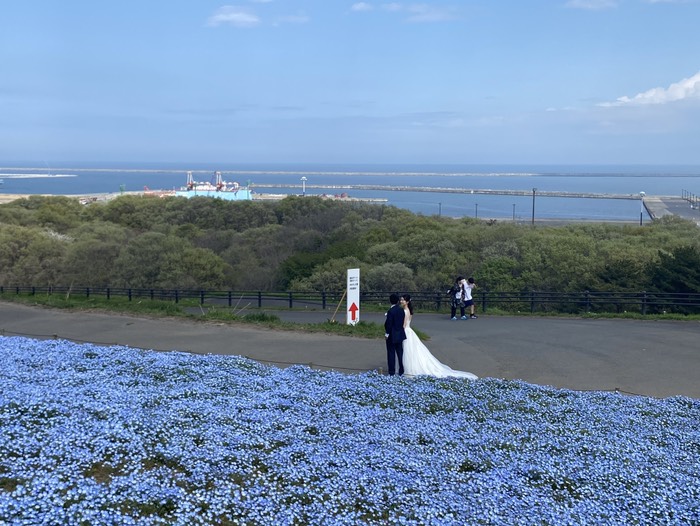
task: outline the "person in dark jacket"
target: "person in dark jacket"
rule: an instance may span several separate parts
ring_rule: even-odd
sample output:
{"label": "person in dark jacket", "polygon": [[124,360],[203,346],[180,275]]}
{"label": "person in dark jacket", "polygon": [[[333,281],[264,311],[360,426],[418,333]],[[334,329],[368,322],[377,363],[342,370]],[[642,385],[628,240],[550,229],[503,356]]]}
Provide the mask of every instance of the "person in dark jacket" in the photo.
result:
{"label": "person in dark jacket", "polygon": [[398,358],[398,371],[399,375],[404,375],[403,354],[403,342],[406,338],[404,327],[404,323],[405,315],[404,310],[399,304],[399,296],[393,293],[390,297],[391,308],[386,312],[385,327],[385,337],[387,353],[388,373],[393,376],[396,372],[396,362]]}
{"label": "person in dark jacket", "polygon": [[465,315],[465,302],[466,293],[463,276],[457,277],[454,285],[447,292],[450,298],[451,312],[451,320],[457,320],[456,312],[458,306],[460,309],[460,315],[463,320],[467,319]]}

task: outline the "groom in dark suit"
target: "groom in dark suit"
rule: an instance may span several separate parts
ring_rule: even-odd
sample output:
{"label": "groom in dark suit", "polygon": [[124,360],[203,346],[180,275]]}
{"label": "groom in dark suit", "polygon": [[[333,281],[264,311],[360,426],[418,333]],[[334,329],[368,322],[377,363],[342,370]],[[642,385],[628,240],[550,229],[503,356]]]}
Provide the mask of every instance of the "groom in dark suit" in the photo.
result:
{"label": "groom in dark suit", "polygon": [[385,329],[385,338],[386,344],[389,375],[394,375],[396,359],[398,356],[399,375],[404,375],[403,356],[403,342],[406,338],[404,327],[405,312],[399,305],[399,296],[393,293],[390,297],[391,308],[386,312]]}

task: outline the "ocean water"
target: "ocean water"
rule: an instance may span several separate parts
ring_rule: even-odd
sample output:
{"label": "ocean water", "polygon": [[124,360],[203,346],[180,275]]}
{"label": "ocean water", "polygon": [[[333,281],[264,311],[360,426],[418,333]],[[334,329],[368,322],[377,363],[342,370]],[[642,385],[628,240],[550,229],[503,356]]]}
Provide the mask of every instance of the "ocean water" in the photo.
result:
{"label": "ocean water", "polygon": [[[462,165],[297,165],[177,164],[119,163],[89,164],[76,162],[48,166],[35,163],[0,163],[0,193],[69,195],[129,191],[178,189],[186,183],[186,171],[192,170],[197,181],[211,181],[215,170],[222,171],[225,180],[252,185],[257,193],[302,194],[302,177],[306,178],[306,195],[335,194],[345,192],[352,197],[388,199],[387,204],[427,215],[439,214],[454,217],[463,216],[527,221],[531,219],[534,205],[535,219],[548,219],[636,221],[641,211],[639,193],[643,191],[649,196],[680,196],[687,193],[700,194],[700,166],[644,166]],[[456,188],[470,190],[519,190],[528,192],[528,196],[511,196],[462,193],[345,189],[317,189],[315,185],[374,185],[404,187]],[[629,195],[629,199],[605,199],[548,197],[537,193],[543,191]],[[15,176],[29,173],[53,176],[40,178],[20,178]],[[265,187],[274,184],[294,185],[290,188]],[[533,188],[537,188],[534,204],[531,194]],[[56,177],[69,174],[74,177]]]}

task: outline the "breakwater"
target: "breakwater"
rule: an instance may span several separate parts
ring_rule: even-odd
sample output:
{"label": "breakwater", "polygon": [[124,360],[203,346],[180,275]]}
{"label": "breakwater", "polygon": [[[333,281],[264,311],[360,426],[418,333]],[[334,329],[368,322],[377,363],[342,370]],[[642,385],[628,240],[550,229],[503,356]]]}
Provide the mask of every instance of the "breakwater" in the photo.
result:
{"label": "breakwater", "polygon": [[[541,197],[584,198],[599,199],[613,199],[640,200],[640,194],[630,194],[552,191],[528,190],[490,189],[440,187],[384,185],[322,185],[306,184],[304,188],[320,190],[358,190],[381,191],[420,192],[451,194],[467,194],[513,196],[525,197],[534,195]],[[254,183],[251,187],[262,188],[274,188],[301,189],[302,185],[298,184]]]}
{"label": "breakwater", "polygon": [[0,173],[0,177],[4,178],[13,179],[41,179],[66,178],[77,177],[77,174],[52,174],[30,173]]}

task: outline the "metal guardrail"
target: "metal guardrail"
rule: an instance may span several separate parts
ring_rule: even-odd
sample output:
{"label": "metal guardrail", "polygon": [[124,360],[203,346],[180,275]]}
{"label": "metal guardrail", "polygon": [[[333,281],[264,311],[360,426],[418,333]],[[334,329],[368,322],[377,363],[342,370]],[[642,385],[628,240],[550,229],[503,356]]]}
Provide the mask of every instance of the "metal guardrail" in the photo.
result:
{"label": "metal guardrail", "polygon": [[[676,293],[592,291],[572,292],[528,291],[499,292],[478,289],[473,297],[482,314],[490,309],[498,309],[509,312],[550,313],[619,313],[630,312],[643,314],[672,313],[688,314],[700,313],[700,293]],[[227,291],[168,289],[68,287],[0,286],[0,297],[11,295],[58,295],[88,298],[125,298],[129,301],[154,300],[178,302],[195,302],[201,305],[221,306],[233,309],[242,309],[247,307],[268,308],[315,308],[324,310],[338,306],[345,300],[342,291],[324,292],[301,292]],[[409,292],[415,305],[418,309],[440,311],[450,309],[450,299],[444,291],[419,292]],[[387,306],[390,292],[360,293],[360,302]]]}

